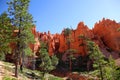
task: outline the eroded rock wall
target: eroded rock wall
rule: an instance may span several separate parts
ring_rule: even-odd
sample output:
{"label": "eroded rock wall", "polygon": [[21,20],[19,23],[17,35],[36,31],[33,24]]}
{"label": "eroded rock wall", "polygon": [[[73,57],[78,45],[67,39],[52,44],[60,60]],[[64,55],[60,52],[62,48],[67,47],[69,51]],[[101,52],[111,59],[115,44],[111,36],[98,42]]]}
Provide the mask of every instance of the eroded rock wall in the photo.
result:
{"label": "eroded rock wall", "polygon": [[[98,44],[101,50],[105,55],[105,56],[109,56],[110,54],[114,55],[112,54],[117,55],[114,57],[118,57],[118,53],[120,52],[120,31],[119,33],[118,28],[120,28],[120,24],[114,21],[115,20],[104,19],[103,17],[103,19],[94,25],[93,29],[90,29],[82,22],[79,23],[76,29],[72,30],[72,33],[70,35],[71,40],[70,44],[70,48],[73,49],[75,49],[77,54],[80,55],[84,56],[87,55],[87,50],[86,43],[84,39],[79,38],[80,35],[84,35],[85,37],[90,39],[96,43],[97,44]],[[35,44],[31,46],[31,50],[32,48],[33,50],[34,51],[40,48],[40,43],[38,39],[38,38],[42,40],[43,41],[48,43],[48,49],[49,55],[52,55],[56,53],[66,53],[64,52],[68,49],[68,45],[66,44],[67,40],[67,38],[64,34],[64,30],[60,33],[62,34],[51,34],[48,30],[48,33],[44,32],[45,33],[36,32],[36,31],[35,27],[32,31],[35,36],[36,43]],[[84,43],[86,45],[79,46]],[[35,48],[33,49],[32,47],[33,47]]]}

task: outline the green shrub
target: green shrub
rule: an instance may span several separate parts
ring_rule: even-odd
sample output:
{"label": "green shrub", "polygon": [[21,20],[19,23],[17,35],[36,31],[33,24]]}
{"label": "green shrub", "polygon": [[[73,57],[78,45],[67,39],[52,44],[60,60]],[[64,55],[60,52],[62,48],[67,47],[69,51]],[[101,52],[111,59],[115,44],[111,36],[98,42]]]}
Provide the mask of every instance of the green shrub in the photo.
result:
{"label": "green shrub", "polygon": [[49,79],[47,80],[64,80],[62,78],[56,77],[49,77]]}
{"label": "green shrub", "polygon": [[4,75],[3,80],[18,80],[15,78],[13,78],[9,76],[5,76]]}

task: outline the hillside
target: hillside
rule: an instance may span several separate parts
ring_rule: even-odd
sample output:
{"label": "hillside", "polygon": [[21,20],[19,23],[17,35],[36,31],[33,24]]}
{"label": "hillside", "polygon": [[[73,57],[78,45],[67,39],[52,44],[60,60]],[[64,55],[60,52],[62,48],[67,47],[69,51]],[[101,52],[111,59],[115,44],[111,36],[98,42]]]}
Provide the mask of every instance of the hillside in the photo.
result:
{"label": "hillside", "polygon": [[[90,56],[88,50],[88,45],[87,40],[89,40],[95,43],[95,45],[98,45],[98,47],[102,53],[105,56],[103,60],[107,61],[108,64],[105,65],[109,68],[107,65],[109,65],[109,61],[108,60],[111,54],[116,61],[116,64],[119,65],[120,63],[120,33],[119,28],[120,30],[120,24],[114,21],[115,20],[105,19],[103,18],[102,20],[98,22],[94,25],[93,29],[89,29],[88,26],[85,25],[84,22],[80,22],[77,27],[76,29],[72,29],[68,28],[64,29],[60,34],[56,33],[57,34],[51,34],[50,31],[46,32],[42,32],[36,31],[36,27],[32,28],[32,33],[34,34],[35,42],[34,44],[29,44],[30,47],[34,54],[35,60],[36,58],[35,64],[33,64],[33,56],[26,56],[24,64],[26,68],[33,69],[33,65],[35,65],[36,69],[42,71],[41,67],[40,66],[42,60],[41,53],[40,54],[41,47],[45,48],[46,49],[48,53],[50,58],[55,55],[59,60],[58,64],[55,69],[49,73],[60,77],[68,77],[72,78],[73,75],[73,79],[75,78],[74,76],[78,76],[78,78],[82,78],[80,77],[82,74],[86,74],[82,76],[82,77],[87,75],[86,79],[90,77],[88,76],[92,74],[92,78],[96,77],[99,72],[95,72],[98,70],[94,70],[94,66],[93,68],[94,63],[94,59],[90,59]],[[13,62],[14,62],[14,54],[7,54],[6,59],[6,61]],[[70,58],[71,51],[70,53],[69,50],[73,51],[72,54],[72,58],[74,58],[73,60],[71,59]],[[82,72],[84,73],[74,74],[70,74],[75,71],[76,72]],[[65,35],[67,29],[70,33],[69,35]],[[43,43],[47,44],[46,45],[46,47],[43,47],[42,44]],[[15,45],[13,45],[10,47],[14,50]],[[90,74],[86,73],[86,71],[91,71]],[[116,69],[117,70],[120,68]],[[92,48],[94,48],[93,46]],[[98,57],[97,55],[96,57]]]}

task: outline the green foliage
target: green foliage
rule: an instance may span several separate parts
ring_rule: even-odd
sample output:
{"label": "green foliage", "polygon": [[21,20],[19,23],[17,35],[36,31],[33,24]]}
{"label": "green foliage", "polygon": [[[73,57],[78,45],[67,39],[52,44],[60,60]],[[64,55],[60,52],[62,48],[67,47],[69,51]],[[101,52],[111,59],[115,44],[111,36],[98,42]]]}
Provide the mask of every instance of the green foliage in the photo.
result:
{"label": "green foliage", "polygon": [[86,39],[85,38],[84,34],[80,34],[78,37],[78,38],[82,39]]}
{"label": "green foliage", "polygon": [[32,52],[30,52],[31,50],[29,49],[27,50],[25,50],[23,49],[29,48],[29,42],[30,43],[34,42],[34,37],[31,30],[33,26],[33,19],[31,14],[29,12],[28,14],[28,9],[30,0],[11,0],[8,4],[9,8],[8,9],[9,15],[11,19],[11,21],[13,25],[14,26],[17,28],[14,28],[18,30],[18,32],[16,33],[17,35],[18,36],[14,36],[15,40],[14,42],[16,42],[18,49],[17,49],[19,53],[19,54],[23,52],[23,50],[26,54],[29,54],[25,52],[27,52],[29,51],[31,54]]}
{"label": "green foliage", "polygon": [[109,58],[109,63],[103,68],[104,74],[103,72],[104,75],[104,79],[109,80],[119,80],[120,79],[118,74],[117,67],[115,64],[115,61],[112,57],[111,55]]}
{"label": "green foliage", "polygon": [[69,50],[70,48],[70,44],[72,40],[71,36],[70,36],[72,31],[71,30],[70,28],[66,28],[65,30],[64,28],[64,35],[66,38],[66,43],[68,47]]}
{"label": "green foliage", "polygon": [[2,53],[1,56],[4,52],[4,56],[7,52],[8,54],[11,50],[9,46],[10,41],[11,43],[12,30],[13,32],[12,28],[14,27],[11,26],[10,19],[7,14],[6,12],[5,12],[1,14],[0,17],[0,52]]}
{"label": "green foliage", "polygon": [[40,41],[41,45],[41,48],[44,48],[48,50],[48,46],[47,42]]}
{"label": "green foliage", "polygon": [[[96,44],[92,41],[87,41],[88,53],[88,54],[92,54],[94,52],[94,48],[93,48],[95,45]],[[90,57],[91,59],[91,56]]]}
{"label": "green foliage", "polygon": [[120,28],[118,28],[117,31],[120,32]]}
{"label": "green foliage", "polygon": [[67,55],[68,53],[67,57],[68,61],[69,59],[69,70],[72,71],[72,61],[76,59],[74,55],[77,51],[74,49],[69,49],[67,50],[66,51]]}
{"label": "green foliage", "polygon": [[9,76],[4,76],[2,80],[18,80],[15,78],[13,78]]}
{"label": "green foliage", "polygon": [[101,78],[101,80],[103,80],[103,68],[106,64],[107,63],[104,59],[104,56],[97,45],[95,45],[95,43],[91,41],[87,41],[88,45],[87,43],[88,49],[88,51],[90,59],[94,60],[94,62],[93,67],[99,70],[100,74],[99,74]]}
{"label": "green foliage", "polygon": [[64,34],[65,36],[69,36],[71,33],[71,29],[70,28],[66,28],[65,30],[64,28]]}
{"label": "green foliage", "polygon": [[5,60],[5,55],[2,51],[0,54],[0,60]]}
{"label": "green foliage", "polygon": [[84,35],[85,34],[80,34],[78,37],[78,39],[83,39],[81,40],[89,41],[89,38]]}
{"label": "green foliage", "polygon": [[[88,51],[90,59],[93,59],[94,61],[94,65],[97,69],[98,65],[98,64],[102,65],[106,64],[107,63],[104,59],[104,56],[101,51],[100,51],[98,46],[96,45],[95,44],[95,43],[91,41],[86,41],[88,42],[87,47],[88,45]],[[98,63],[98,62],[99,62],[99,63]]]}
{"label": "green foliage", "polygon": [[95,74],[98,75],[100,77],[101,77],[102,80],[104,79],[105,80],[120,80],[119,72],[120,71],[116,69],[118,68],[115,64],[115,62],[113,58],[112,57],[112,56],[109,57],[108,62],[104,60],[104,56],[99,49],[100,48],[96,45],[95,44],[95,43],[91,41],[86,41],[88,42],[87,47],[88,45],[88,49],[89,57],[94,60],[94,62],[93,67],[97,69],[98,71],[99,69],[100,74]]}
{"label": "green foliage", "polygon": [[63,79],[58,77],[52,76],[51,77],[50,76],[48,80],[63,80]]}
{"label": "green foliage", "polygon": [[70,46],[70,44],[72,40],[70,37],[70,36],[66,38],[66,43],[68,46],[69,48]]}
{"label": "green foliage", "polygon": [[[31,31],[34,25],[33,24],[33,18],[32,16],[28,11],[29,4],[30,0],[12,0],[6,4],[8,4],[8,11],[11,21],[12,25],[16,27],[16,28],[14,29],[19,31],[15,33],[17,35],[15,36],[14,37],[15,41],[13,42],[16,43],[16,46],[14,54],[15,54],[15,60],[16,62],[15,67],[16,65],[15,70],[15,76],[17,77],[18,74],[17,67],[19,60],[23,60],[22,58],[26,57],[23,55],[27,54],[27,55],[33,52],[29,52],[31,51],[29,48],[29,44],[33,42],[34,42],[34,35],[32,33],[32,31]],[[21,69],[22,71],[22,66]]]}
{"label": "green foliage", "polygon": [[41,58],[42,62],[40,66],[43,70],[44,72],[48,72],[54,69],[53,65],[52,67],[52,63],[50,59],[50,58],[46,49],[41,49],[41,53],[40,51],[41,55]]}
{"label": "green foliage", "polygon": [[109,80],[116,80],[114,79],[113,78],[113,77],[112,73],[111,73],[113,69],[109,67],[104,67],[104,79]]}
{"label": "green foliage", "polygon": [[74,55],[77,51],[74,49],[69,49],[65,52],[69,53],[68,59],[69,58],[70,60],[74,60],[75,59]]}
{"label": "green foliage", "polygon": [[117,75],[116,73],[116,80],[120,80],[120,67],[118,67],[118,69],[116,71]]}
{"label": "green foliage", "polygon": [[54,56],[51,56],[51,60],[52,64],[54,67],[55,69],[55,67],[58,63],[58,57],[57,59],[56,55],[52,55]]}
{"label": "green foliage", "polygon": [[41,65],[40,66],[45,74],[46,73],[47,73],[54,69],[55,69],[56,65],[58,64],[58,60],[56,56],[51,56],[51,59],[46,48],[46,45],[43,41],[41,47],[40,52],[40,57],[42,61]]}
{"label": "green foliage", "polygon": [[30,47],[26,48],[24,50],[26,56],[32,56],[33,54],[32,53],[32,49],[31,51]]}

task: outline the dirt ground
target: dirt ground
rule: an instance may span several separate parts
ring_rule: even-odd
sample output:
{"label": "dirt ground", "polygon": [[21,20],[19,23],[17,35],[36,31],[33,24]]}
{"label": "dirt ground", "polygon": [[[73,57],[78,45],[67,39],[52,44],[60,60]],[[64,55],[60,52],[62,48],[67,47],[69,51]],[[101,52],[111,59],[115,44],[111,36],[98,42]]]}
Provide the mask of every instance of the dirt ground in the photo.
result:
{"label": "dirt ground", "polygon": [[5,71],[3,65],[3,64],[0,60],[0,80],[2,80],[3,76],[5,76]]}
{"label": "dirt ground", "polygon": [[[2,80],[4,76],[9,76],[15,78],[14,75],[15,74],[11,72],[4,68],[6,67],[4,67],[5,65],[1,60],[0,62],[0,80]],[[19,75],[17,80],[22,80],[22,77],[20,76]]]}

